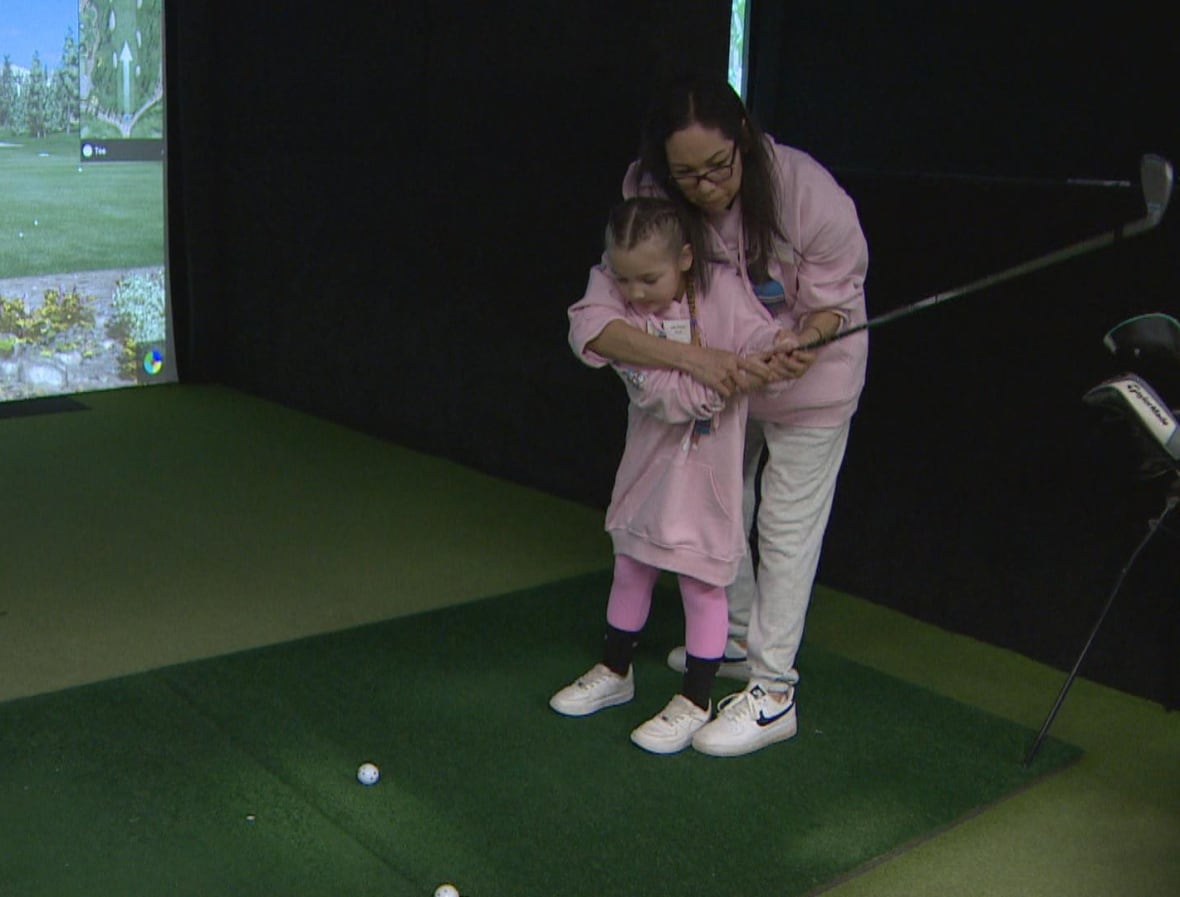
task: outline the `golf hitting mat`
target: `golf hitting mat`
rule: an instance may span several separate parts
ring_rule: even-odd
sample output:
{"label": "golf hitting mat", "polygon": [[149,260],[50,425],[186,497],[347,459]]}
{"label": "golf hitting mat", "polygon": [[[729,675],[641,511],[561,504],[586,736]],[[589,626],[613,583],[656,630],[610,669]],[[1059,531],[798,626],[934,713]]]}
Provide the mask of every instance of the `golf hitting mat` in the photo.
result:
{"label": "golf hitting mat", "polygon": [[[671,757],[650,756],[629,742],[629,730],[662,709],[681,679],[663,663],[668,649],[682,641],[683,620],[677,593],[662,583],[635,663],[636,699],[581,720],[561,717],[547,707],[548,697],[598,660],[609,575],[600,573],[404,618],[0,704],[0,894],[27,897],[109,894],[163,895],[264,894],[429,897],[442,882],[453,882],[464,897],[615,897],[634,893],[806,895],[952,825],[1079,757],[1079,749],[1050,738],[1030,768],[1021,765],[1032,731],[808,645],[800,654],[799,735],[746,757],[718,760],[689,750]],[[381,781],[367,788],[355,776],[363,761],[379,765]],[[740,684],[719,679],[715,701]]]}

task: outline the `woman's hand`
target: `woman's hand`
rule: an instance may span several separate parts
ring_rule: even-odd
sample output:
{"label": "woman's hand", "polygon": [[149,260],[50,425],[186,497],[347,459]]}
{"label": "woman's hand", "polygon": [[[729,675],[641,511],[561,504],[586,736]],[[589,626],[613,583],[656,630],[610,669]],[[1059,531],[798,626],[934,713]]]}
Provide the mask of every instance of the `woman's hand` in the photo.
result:
{"label": "woman's hand", "polygon": [[[786,353],[778,354],[776,361],[778,362],[784,374],[783,379],[797,379],[803,376],[815,362],[817,355],[816,350],[804,350],[796,348]],[[801,345],[804,340],[799,340]]]}
{"label": "woman's hand", "polygon": [[727,399],[736,393],[757,390],[776,379],[771,366],[759,357],[744,357],[728,351],[699,346],[683,345],[684,356],[679,368],[699,382],[713,389]]}
{"label": "woman's hand", "polygon": [[804,349],[798,348],[831,339],[840,329],[843,319],[831,311],[821,311],[810,316],[796,332],[783,331],[776,340],[776,345],[763,359],[774,374],[774,381],[798,379],[807,373],[816,360],[819,349]]}
{"label": "woman's hand", "polygon": [[764,355],[763,359],[772,373],[771,383],[797,379],[805,374],[817,358],[815,350],[801,350],[799,346],[806,345],[817,338],[815,327],[806,326],[797,332],[783,330],[776,338],[776,346]]}

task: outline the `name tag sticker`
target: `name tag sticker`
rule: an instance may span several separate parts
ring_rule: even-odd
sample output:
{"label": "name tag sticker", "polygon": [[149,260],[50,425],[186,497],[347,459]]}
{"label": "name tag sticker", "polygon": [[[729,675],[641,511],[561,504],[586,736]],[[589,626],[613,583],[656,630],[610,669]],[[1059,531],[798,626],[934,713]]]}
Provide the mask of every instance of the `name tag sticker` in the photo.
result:
{"label": "name tag sticker", "polygon": [[691,324],[689,320],[667,320],[663,322],[664,334],[667,339],[675,342],[687,344],[691,342]]}

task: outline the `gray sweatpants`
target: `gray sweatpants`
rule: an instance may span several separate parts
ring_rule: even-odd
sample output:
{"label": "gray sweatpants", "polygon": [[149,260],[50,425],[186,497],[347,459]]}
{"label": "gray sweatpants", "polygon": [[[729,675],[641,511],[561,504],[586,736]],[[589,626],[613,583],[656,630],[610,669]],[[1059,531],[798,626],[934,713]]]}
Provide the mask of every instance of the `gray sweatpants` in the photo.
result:
{"label": "gray sweatpants", "polygon": [[743,509],[746,532],[752,527],[755,510],[755,483],[763,445],[770,451],[761,482],[761,500],[757,510],[759,561],[757,578],[749,554],[743,559],[736,581],[728,588],[729,637],[748,641],[748,656],[754,679],[793,684],[800,678],[795,666],[825,532],[850,429],[848,422],[837,428],[797,427],[750,420],[746,432]]}

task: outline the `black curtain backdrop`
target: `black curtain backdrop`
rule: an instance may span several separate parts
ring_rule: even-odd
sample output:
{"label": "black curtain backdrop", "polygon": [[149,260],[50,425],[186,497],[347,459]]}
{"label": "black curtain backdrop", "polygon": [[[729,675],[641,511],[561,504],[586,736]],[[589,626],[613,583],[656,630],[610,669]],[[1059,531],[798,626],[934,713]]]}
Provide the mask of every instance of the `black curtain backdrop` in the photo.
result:
{"label": "black curtain backdrop", "polygon": [[[1131,552],[1164,507],[1165,481],[1137,477],[1140,454],[1130,424],[1123,430],[1080,401],[1084,392],[1121,370],[1100,343],[1107,329],[1130,316],[1151,311],[1180,313],[1179,218],[1174,209],[1155,232],[886,326],[872,334],[869,381],[856,422],[826,547],[821,579],[942,626],[1000,644],[1066,669],[1072,666]],[[871,315],[956,287],[1144,216],[1138,162],[1147,151],[1180,161],[1180,120],[1175,111],[1177,15],[1136,3],[1101,12],[1056,4],[827,3],[809,6],[777,0],[753,0],[755,56],[750,105],[769,132],[812,153],[831,167],[857,201],[872,254],[867,293]],[[1180,705],[1180,557],[1175,529],[1158,535],[1133,568],[1082,669],[1082,673],[1173,706]],[[1176,380],[1159,381],[1171,403],[1180,406]],[[1131,181],[1131,187],[1071,183],[1077,181]]]}
{"label": "black curtain backdrop", "polygon": [[717,0],[684,6],[668,0],[574,2],[341,4],[287,3],[280,9],[215,1],[172,4],[173,149],[174,226],[184,239],[173,246],[188,309],[182,377],[224,382],[434,454],[584,501],[600,501],[620,451],[625,416],[616,384],[579,366],[565,345],[566,307],[581,295],[589,267],[600,257],[602,227],[638,144],[640,119],[655,78],[690,65],[725,72],[730,4]]}
{"label": "black curtain backdrop", "polygon": [[[169,5],[172,267],[182,379],[220,382],[557,495],[604,508],[622,443],[626,398],[615,377],[583,368],[567,350],[565,313],[600,253],[602,224],[634,149],[650,86],[662,73],[693,67],[725,73],[730,11],[728,0],[540,3],[283,4],[281,8],[176,0]],[[1072,661],[1121,565],[1162,498],[1157,484],[1136,481],[1125,434],[1100,425],[1079,395],[1114,371],[1099,342],[1106,328],[1141,310],[1176,311],[1176,218],[1158,232],[884,329],[874,336],[870,376],[829,532],[821,580],[1066,668]],[[752,105],[768,131],[811,152],[836,172],[857,201],[871,246],[870,308],[874,313],[997,270],[1143,214],[1137,190],[1068,187],[1065,177],[1135,178],[1142,151],[1177,156],[1169,27],[1125,10],[1101,21],[1035,4],[966,11],[941,4],[793,3],[754,1]],[[1141,559],[1084,672],[1137,694],[1180,703],[1171,647],[1180,637],[1174,535]],[[980,182],[929,176],[951,172],[1035,178],[1036,183]]]}

